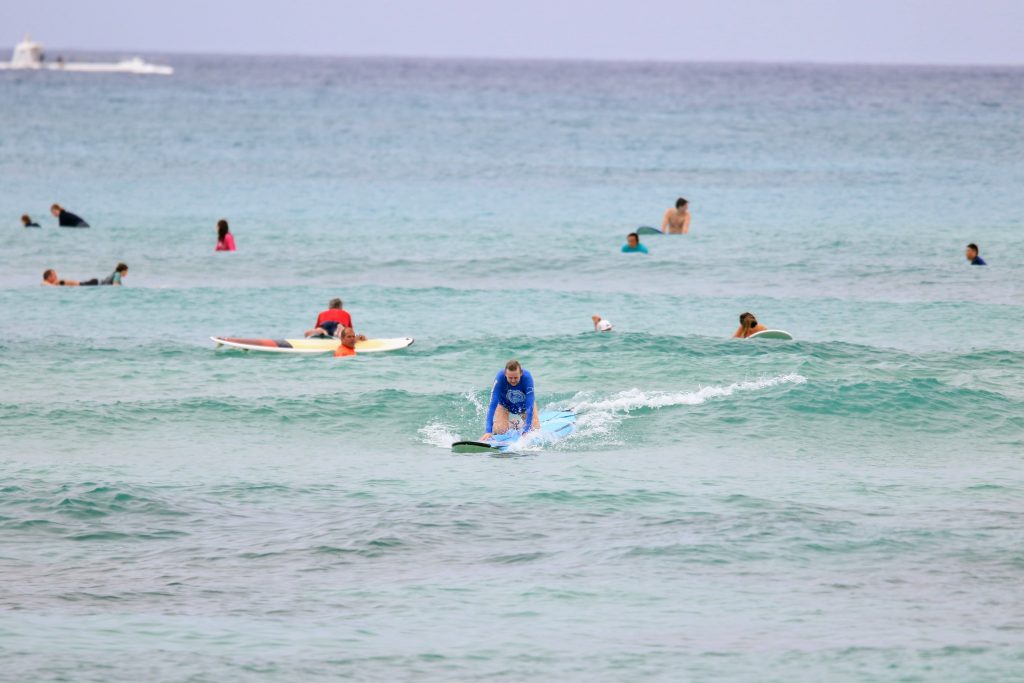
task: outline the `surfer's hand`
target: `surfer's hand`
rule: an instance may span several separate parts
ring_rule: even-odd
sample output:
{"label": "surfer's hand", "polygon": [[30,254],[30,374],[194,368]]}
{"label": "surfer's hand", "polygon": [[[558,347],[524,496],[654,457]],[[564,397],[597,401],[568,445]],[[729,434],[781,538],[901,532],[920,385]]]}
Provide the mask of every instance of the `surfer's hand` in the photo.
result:
{"label": "surfer's hand", "polygon": [[478,440],[482,441],[486,441],[492,437],[492,433],[486,433]]}

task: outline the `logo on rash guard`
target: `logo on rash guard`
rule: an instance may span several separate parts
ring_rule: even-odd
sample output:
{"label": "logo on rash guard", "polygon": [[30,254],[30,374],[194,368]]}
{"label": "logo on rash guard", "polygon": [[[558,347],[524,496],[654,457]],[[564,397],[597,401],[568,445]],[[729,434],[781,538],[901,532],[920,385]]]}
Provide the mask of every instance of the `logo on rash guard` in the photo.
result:
{"label": "logo on rash guard", "polygon": [[520,404],[524,403],[526,399],[526,395],[520,390],[516,389],[509,389],[506,393],[506,399],[511,403],[516,404]]}

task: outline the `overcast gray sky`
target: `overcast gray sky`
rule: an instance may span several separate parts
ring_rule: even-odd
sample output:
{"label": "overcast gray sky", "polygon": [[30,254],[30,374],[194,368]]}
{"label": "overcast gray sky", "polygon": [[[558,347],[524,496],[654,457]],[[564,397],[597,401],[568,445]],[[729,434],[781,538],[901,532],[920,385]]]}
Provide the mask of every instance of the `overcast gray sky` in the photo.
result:
{"label": "overcast gray sky", "polygon": [[289,0],[0,0],[0,45],[12,46],[28,31],[48,48],[134,51],[413,56],[446,56],[655,60],[856,62],[970,64],[1024,64],[1024,0],[605,0],[505,0]]}

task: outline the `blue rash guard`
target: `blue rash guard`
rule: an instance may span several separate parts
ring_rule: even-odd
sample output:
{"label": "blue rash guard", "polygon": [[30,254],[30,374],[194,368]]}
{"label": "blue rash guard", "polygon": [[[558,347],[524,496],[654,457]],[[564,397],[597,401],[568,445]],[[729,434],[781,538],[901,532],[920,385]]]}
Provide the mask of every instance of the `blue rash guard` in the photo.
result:
{"label": "blue rash guard", "polygon": [[514,386],[510,385],[505,376],[504,369],[497,373],[493,387],[487,416],[486,429],[488,433],[493,432],[494,413],[499,403],[507,409],[510,415],[526,413],[526,418],[524,431],[528,431],[532,424],[535,401],[534,384],[531,374],[524,369],[518,384]]}

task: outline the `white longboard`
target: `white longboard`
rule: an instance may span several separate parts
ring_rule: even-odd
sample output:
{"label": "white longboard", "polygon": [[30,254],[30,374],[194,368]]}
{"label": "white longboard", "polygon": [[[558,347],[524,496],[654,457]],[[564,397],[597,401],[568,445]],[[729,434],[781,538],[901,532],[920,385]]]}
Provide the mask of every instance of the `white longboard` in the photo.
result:
{"label": "white longboard", "polygon": [[764,330],[753,334],[746,338],[749,339],[753,339],[757,338],[761,339],[792,340],[795,338],[789,333],[782,330]]}
{"label": "white longboard", "polygon": [[[260,352],[314,354],[333,353],[340,345],[340,341],[335,338],[275,339],[216,337],[210,337],[219,347],[224,346],[229,348]],[[414,338],[390,338],[388,339],[370,339],[356,342],[356,353],[360,354],[399,350],[408,347],[414,342]]]}

